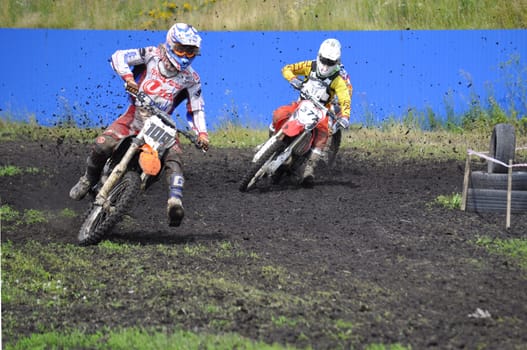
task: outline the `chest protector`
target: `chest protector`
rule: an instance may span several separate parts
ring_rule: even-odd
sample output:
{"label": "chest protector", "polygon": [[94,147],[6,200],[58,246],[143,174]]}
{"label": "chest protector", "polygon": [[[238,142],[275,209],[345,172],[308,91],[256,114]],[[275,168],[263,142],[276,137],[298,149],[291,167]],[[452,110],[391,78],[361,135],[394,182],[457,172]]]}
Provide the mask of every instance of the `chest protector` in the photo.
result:
{"label": "chest protector", "polygon": [[338,70],[333,74],[325,78],[321,78],[317,76],[316,69],[316,61],[312,61],[311,70],[307,80],[303,85],[302,90],[305,91],[319,100],[321,103],[326,104],[329,102],[331,95],[331,90],[330,86],[333,81],[339,74]]}

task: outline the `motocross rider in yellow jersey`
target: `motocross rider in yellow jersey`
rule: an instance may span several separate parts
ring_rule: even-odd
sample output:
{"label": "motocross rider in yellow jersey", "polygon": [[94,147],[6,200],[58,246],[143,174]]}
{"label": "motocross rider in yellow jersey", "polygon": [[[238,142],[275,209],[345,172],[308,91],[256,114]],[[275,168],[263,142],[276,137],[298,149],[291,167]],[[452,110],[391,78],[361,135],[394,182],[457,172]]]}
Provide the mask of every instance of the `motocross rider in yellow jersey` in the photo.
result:
{"label": "motocross rider in yellow jersey", "polygon": [[[336,39],[325,39],[319,48],[317,59],[313,61],[308,60],[286,65],[282,70],[282,76],[296,88],[300,90],[312,84],[322,85],[327,90],[320,100],[330,109],[332,101],[337,104],[337,122],[344,128],[348,128],[351,106],[351,98],[352,88],[345,70],[341,75],[341,43]],[[314,169],[323,152],[325,146],[328,140],[329,131],[328,126],[328,115],[317,126],[315,130],[315,138],[312,149],[303,167],[299,172],[302,185],[312,186],[314,179]],[[299,100],[288,105],[282,106],[273,111],[272,130],[279,130],[283,124],[291,115],[298,106]],[[304,79],[300,81],[299,77],[303,75]]]}

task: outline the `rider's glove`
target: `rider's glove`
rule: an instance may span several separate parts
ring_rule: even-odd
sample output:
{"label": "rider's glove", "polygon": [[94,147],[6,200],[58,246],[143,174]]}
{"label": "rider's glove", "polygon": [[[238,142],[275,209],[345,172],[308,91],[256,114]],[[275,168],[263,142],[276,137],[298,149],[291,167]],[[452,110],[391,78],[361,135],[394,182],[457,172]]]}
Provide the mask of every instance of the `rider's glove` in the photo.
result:
{"label": "rider's glove", "polygon": [[302,88],[303,82],[299,79],[297,77],[293,77],[289,82],[295,89],[300,90]]}
{"label": "rider's glove", "polygon": [[337,119],[337,123],[339,124],[341,128],[346,129],[348,128],[350,124],[348,119],[343,117],[341,117]]}
{"label": "rider's glove", "polygon": [[131,92],[132,94],[137,95],[138,91],[139,93],[139,88],[137,84],[133,78],[130,78],[126,80],[125,85],[126,90]]}
{"label": "rider's glove", "polygon": [[209,143],[208,134],[205,132],[200,132],[197,139],[197,146],[203,150],[204,151],[208,151],[209,147]]}

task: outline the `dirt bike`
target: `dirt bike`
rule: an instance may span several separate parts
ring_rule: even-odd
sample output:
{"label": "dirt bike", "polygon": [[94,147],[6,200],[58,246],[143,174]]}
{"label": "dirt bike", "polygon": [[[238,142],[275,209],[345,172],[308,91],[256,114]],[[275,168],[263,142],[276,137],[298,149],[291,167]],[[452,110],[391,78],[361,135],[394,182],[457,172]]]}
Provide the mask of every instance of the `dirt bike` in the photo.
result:
{"label": "dirt bike", "polygon": [[127,137],[120,141],[110,158],[106,162],[98,183],[93,186],[89,193],[93,200],[85,214],[83,223],[78,234],[78,241],[80,245],[85,246],[99,243],[123,217],[127,213],[131,210],[139,193],[147,189],[158,180],[164,167],[163,154],[177,142],[177,133],[181,134],[190,140],[196,147],[200,148],[197,137],[188,131],[177,129],[176,125],[168,114],[157,107],[151,98],[144,93],[127,88],[127,92],[137,100],[136,104],[148,113],[148,118],[145,118],[143,127],[138,134]]}
{"label": "dirt bike", "polygon": [[[301,89],[299,104],[296,109],[280,129],[276,132],[261,146],[253,157],[251,165],[241,181],[238,189],[242,192],[250,191],[261,180],[266,179],[276,184],[285,173],[294,174],[305,162],[313,144],[315,128],[327,114],[330,120],[329,125],[334,135],[341,135],[340,131],[342,127],[335,116],[320,100],[320,91],[325,91],[326,87],[322,88],[318,87]],[[330,159],[333,163],[340,144],[340,138],[328,146],[333,149],[334,156]]]}

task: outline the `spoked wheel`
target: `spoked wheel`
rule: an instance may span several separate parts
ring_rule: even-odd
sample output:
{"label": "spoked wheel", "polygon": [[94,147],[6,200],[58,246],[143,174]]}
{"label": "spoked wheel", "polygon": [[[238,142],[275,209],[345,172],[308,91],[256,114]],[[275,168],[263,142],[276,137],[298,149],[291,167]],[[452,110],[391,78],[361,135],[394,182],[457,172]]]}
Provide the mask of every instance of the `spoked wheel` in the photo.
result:
{"label": "spoked wheel", "polygon": [[253,188],[260,179],[266,175],[265,169],[263,169],[266,164],[273,159],[275,155],[283,150],[285,146],[284,142],[280,140],[276,140],[255,163],[253,163],[248,171],[242,179],[239,189],[242,193],[248,191]]}
{"label": "spoked wheel", "polygon": [[109,233],[114,226],[120,221],[122,217],[132,206],[140,190],[141,184],[141,180],[139,174],[135,172],[127,172],[110,192],[106,201],[102,206],[93,203],[85,215],[85,218],[78,235],[78,241],[81,246],[93,245],[99,243],[105,235]]}

